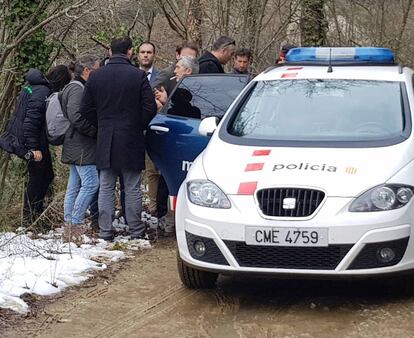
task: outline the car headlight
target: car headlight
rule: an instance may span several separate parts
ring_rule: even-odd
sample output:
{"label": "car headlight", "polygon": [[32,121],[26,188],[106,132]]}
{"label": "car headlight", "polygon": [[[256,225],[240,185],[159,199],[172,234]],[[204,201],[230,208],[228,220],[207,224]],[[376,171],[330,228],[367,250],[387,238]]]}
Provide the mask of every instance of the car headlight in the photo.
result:
{"label": "car headlight", "polygon": [[414,188],[410,186],[393,184],[384,185],[375,187],[367,191],[357,198],[350,206],[349,211],[354,212],[362,212],[379,211],[397,209],[402,207],[410,201],[413,195]]}
{"label": "car headlight", "polygon": [[206,207],[215,208],[227,209],[231,207],[230,202],[225,194],[221,191],[219,187],[212,182],[207,180],[192,180],[187,183],[187,191],[189,199],[192,203],[198,205]]}

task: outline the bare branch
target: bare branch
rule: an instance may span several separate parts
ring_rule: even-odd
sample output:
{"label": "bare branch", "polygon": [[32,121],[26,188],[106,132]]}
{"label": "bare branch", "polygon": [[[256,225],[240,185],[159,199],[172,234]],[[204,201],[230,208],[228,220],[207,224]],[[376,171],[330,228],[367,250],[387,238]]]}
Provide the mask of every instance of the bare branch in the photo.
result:
{"label": "bare branch", "polygon": [[110,47],[110,46],[105,44],[102,42],[98,40],[94,37],[93,36],[89,36],[89,40],[90,39],[102,47],[108,50]]}
{"label": "bare branch", "polygon": [[139,14],[140,14],[141,9],[140,6],[136,12],[134,19],[129,28],[128,27],[127,35],[130,36],[130,34],[134,28],[137,22]]}
{"label": "bare branch", "polygon": [[18,37],[11,43],[5,46],[0,58],[0,70],[2,67],[7,57],[13,49],[15,49],[24,39],[32,34],[46,25],[50,22],[67,13],[72,10],[79,8],[83,6],[91,0],[82,0],[68,7],[61,10],[42,21],[38,24],[31,28],[21,32]]}

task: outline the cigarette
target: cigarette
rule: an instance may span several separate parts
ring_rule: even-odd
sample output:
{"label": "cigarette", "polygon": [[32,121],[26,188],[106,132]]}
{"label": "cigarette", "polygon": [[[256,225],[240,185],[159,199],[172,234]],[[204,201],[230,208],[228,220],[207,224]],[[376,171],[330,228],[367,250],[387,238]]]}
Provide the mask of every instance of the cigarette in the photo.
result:
{"label": "cigarette", "polygon": [[172,80],[176,79],[176,76],[174,76],[169,79]]}

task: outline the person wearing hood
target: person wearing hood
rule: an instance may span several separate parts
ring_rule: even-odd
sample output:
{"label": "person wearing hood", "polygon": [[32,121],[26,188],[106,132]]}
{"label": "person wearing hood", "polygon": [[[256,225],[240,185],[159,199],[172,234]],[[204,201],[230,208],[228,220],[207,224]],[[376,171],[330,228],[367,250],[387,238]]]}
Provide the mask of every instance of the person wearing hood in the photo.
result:
{"label": "person wearing hood", "polygon": [[213,44],[211,52],[207,51],[199,58],[199,74],[212,73],[224,73],[224,69],[223,66],[228,63],[234,55],[235,51],[235,40],[229,37],[225,36],[221,36]]}
{"label": "person wearing hood", "polygon": [[21,92],[28,91],[29,95],[26,106],[20,108],[26,110],[23,126],[24,145],[31,160],[28,163],[28,172],[29,176],[27,184],[25,188],[24,209],[24,220],[30,224],[36,220],[44,212],[44,200],[50,185],[53,181],[54,175],[51,156],[47,139],[46,126],[46,100],[49,95],[54,92],[59,91],[70,81],[71,77],[69,69],[64,65],[60,65],[51,69],[45,77],[38,69],[30,69],[26,76],[28,85]]}

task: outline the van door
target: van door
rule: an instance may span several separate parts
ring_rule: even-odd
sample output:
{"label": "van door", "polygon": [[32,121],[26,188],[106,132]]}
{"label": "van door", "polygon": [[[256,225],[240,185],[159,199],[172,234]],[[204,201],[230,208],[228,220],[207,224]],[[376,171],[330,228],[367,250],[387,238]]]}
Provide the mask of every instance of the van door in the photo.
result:
{"label": "van door", "polygon": [[197,132],[201,119],[212,116],[221,118],[236,97],[248,82],[250,76],[235,74],[201,74],[186,77],[181,80],[168,99],[167,103],[151,122],[146,135],[147,148],[149,155],[165,179],[171,196],[176,196],[180,186],[184,179],[194,160],[208,144],[209,137],[202,136]]}

